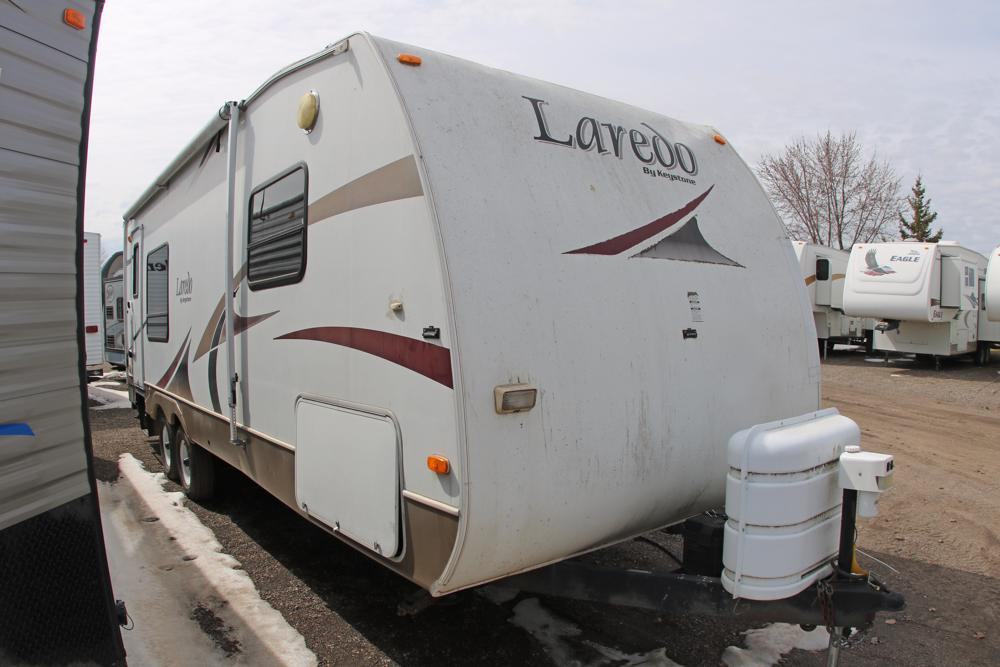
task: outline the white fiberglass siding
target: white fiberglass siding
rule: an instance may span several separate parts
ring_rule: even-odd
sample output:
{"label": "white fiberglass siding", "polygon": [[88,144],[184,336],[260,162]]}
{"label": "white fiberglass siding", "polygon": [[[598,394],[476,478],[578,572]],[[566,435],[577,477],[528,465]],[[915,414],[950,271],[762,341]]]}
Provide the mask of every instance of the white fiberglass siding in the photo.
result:
{"label": "white fiberglass siding", "polygon": [[[464,542],[438,590],[452,590],[607,544],[721,504],[726,473],[726,442],[733,433],[754,424],[812,410],[818,406],[818,362],[810,311],[795,259],[779,221],[752,174],[730,146],[715,142],[712,128],[690,125],[619,103],[405,45],[376,39],[409,115],[423,159],[442,238],[455,319],[469,465],[463,498]],[[530,412],[497,416],[492,405],[495,385],[526,382],[539,387],[538,405]],[[424,59],[420,68],[398,64],[397,53],[415,53]],[[654,148],[671,168],[652,162]],[[668,232],[646,232],[673,223]]]}

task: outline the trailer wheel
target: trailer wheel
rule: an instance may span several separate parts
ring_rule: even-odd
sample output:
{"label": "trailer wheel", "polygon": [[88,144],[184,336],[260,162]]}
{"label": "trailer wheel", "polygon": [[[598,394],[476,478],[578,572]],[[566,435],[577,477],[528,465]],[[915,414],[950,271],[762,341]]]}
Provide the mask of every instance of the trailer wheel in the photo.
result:
{"label": "trailer wheel", "polygon": [[176,432],[177,454],[177,460],[180,484],[189,498],[199,501],[211,498],[214,493],[215,480],[214,457],[206,450],[189,439],[182,429],[178,428]]}
{"label": "trailer wheel", "polygon": [[177,458],[177,450],[176,435],[180,428],[176,429],[160,415],[157,420],[157,429],[159,433],[159,455],[164,468],[165,473],[168,478],[174,481],[178,481]]}

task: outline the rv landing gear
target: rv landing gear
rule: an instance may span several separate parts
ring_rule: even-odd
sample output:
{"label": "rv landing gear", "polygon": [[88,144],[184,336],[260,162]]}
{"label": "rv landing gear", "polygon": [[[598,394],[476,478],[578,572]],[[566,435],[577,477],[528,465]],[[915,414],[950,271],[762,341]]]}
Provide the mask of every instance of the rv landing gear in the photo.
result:
{"label": "rv landing gear", "polygon": [[991,350],[992,344],[988,342],[978,341],[975,356],[975,362],[977,366],[987,366],[991,359]]}

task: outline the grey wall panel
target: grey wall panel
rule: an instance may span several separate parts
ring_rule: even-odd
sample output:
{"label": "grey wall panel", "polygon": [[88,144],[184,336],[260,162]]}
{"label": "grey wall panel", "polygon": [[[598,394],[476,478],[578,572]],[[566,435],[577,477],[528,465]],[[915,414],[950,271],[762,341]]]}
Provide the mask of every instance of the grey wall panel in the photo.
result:
{"label": "grey wall panel", "polygon": [[94,17],[94,3],[36,1],[16,3],[0,2],[0,249],[0,424],[27,424],[33,435],[0,435],[0,530],[90,493],[79,370],[77,285],[79,168],[91,30],[77,31],[61,21],[64,8],[73,6],[85,14],[89,26]]}
{"label": "grey wall panel", "polygon": [[[82,2],[78,0],[18,0],[16,6],[6,2],[0,2],[0,25],[11,31],[27,36],[52,48],[86,62],[88,58],[95,7],[93,2]],[[80,31],[69,29],[57,22],[52,17],[60,17],[65,8],[73,8],[83,13],[86,19],[87,29]]]}

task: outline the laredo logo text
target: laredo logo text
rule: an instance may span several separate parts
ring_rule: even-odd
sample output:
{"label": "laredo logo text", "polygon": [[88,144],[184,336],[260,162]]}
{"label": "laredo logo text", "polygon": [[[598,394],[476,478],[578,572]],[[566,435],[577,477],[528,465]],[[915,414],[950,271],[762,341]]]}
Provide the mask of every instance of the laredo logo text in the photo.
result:
{"label": "laredo logo text", "polygon": [[[646,123],[641,124],[646,131],[634,128],[628,129],[610,122],[602,122],[595,117],[583,116],[577,122],[575,130],[563,139],[561,133],[553,134],[548,125],[543,108],[548,103],[541,99],[522,96],[531,104],[538,126],[538,134],[533,137],[536,141],[589,151],[596,149],[600,155],[613,155],[621,160],[628,146],[635,158],[645,165],[659,165],[664,170],[673,170],[678,168],[687,175],[697,175],[698,167],[695,156],[689,147],[679,142],[673,142]],[[651,176],[660,176],[694,183],[690,179],[679,177],[675,178],[659,169],[645,167],[644,172]]]}
{"label": "laredo logo text", "polygon": [[182,303],[189,302],[193,291],[193,279],[188,272],[185,278],[176,278],[176,286],[175,295],[182,297],[178,300]]}

